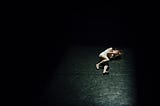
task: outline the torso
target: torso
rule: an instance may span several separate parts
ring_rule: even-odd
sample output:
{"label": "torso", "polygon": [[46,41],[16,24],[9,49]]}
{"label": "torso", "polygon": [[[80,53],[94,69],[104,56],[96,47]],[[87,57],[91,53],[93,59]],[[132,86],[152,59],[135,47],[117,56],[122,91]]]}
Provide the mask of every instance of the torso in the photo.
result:
{"label": "torso", "polygon": [[110,52],[114,49],[110,48],[109,48],[107,49],[101,53],[100,52],[99,57],[110,58],[112,57],[112,54],[108,52]]}

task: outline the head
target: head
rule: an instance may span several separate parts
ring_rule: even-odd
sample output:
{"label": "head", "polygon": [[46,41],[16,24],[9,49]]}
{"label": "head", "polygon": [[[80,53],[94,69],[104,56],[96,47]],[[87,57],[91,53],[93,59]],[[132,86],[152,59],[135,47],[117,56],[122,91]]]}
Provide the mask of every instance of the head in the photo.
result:
{"label": "head", "polygon": [[113,50],[114,57],[118,57],[122,55],[122,51],[120,50],[114,49],[116,50]]}
{"label": "head", "polygon": [[119,50],[113,50],[113,52],[112,50],[113,54],[116,54],[114,55],[119,54]]}

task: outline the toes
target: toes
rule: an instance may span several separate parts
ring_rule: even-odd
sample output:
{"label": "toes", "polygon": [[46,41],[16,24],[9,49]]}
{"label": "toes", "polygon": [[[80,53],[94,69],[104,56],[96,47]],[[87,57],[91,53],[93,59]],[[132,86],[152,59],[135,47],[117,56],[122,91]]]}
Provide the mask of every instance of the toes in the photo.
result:
{"label": "toes", "polygon": [[108,74],[109,74],[109,71],[103,71],[103,75]]}

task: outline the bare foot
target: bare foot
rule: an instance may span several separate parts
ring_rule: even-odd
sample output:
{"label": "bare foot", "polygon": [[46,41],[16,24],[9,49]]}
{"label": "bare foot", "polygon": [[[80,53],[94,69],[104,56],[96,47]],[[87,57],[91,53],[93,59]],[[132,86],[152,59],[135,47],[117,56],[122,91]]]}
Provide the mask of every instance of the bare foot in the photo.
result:
{"label": "bare foot", "polygon": [[109,74],[109,71],[103,71],[103,76],[105,74]]}
{"label": "bare foot", "polygon": [[96,64],[96,69],[99,70],[99,64]]}

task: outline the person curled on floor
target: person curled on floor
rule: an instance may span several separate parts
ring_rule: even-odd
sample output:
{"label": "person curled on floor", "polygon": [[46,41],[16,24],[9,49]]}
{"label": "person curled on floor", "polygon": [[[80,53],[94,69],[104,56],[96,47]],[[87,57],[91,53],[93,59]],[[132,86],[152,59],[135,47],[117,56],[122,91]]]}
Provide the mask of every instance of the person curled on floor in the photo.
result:
{"label": "person curled on floor", "polygon": [[102,71],[103,75],[105,74],[109,74],[109,61],[110,61],[122,56],[122,50],[118,49],[114,49],[111,47],[109,48],[108,48],[99,54],[100,62],[99,61],[96,65],[96,69],[99,70],[101,66],[103,69],[103,73]]}

